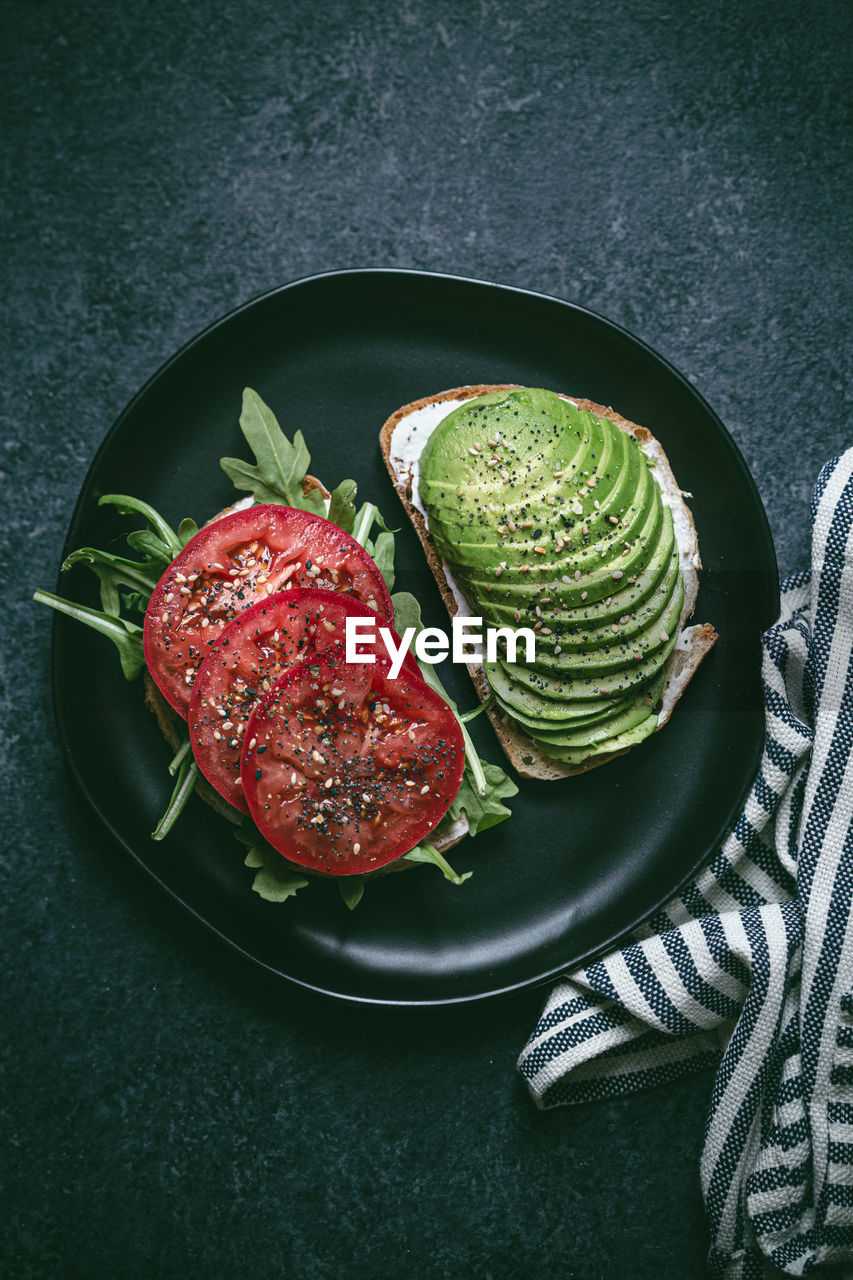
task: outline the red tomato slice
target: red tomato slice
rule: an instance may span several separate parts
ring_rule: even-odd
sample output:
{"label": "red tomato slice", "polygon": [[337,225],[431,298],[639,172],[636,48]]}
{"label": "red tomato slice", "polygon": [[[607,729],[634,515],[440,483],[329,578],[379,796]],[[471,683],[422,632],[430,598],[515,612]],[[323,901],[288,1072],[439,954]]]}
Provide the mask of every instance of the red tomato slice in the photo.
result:
{"label": "red tomato slice", "polygon": [[406,671],[391,680],[388,661],[378,657],[375,663],[344,664],[342,650],[329,652],[314,663],[306,663],[283,675],[253,711],[245,732],[242,765],[243,789],[252,817],[265,839],[290,861],[314,871],[339,875],[359,874],[381,867],[407,852],[433,830],[458,793],[464,766],[464,742],[459,724],[445,701],[420,679]]}
{"label": "red tomato slice", "polygon": [[[193,754],[203,774],[224,798],[244,812],[250,811],[242,793],[240,766],[244,732],[254,705],[286,671],[331,648],[338,648],[344,642],[346,619],[353,616],[372,618],[375,624],[373,643],[360,642],[358,651],[390,656],[378,630],[386,624],[374,611],[353,598],[338,592],[307,588],[280,592],[246,610],[224,628],[199,667],[192,687],[187,717]],[[420,680],[420,670],[411,654],[406,653],[402,669]],[[395,634],[395,648],[401,642]]]}
{"label": "red tomato slice", "polygon": [[192,685],[199,665],[223,628],[244,610],[288,586],[320,587],[350,595],[374,609],[388,625],[393,625],[393,607],[381,573],[363,547],[330,521],[310,513],[274,504],[263,504],[237,511],[202,528],[163,574],[150,600],[145,619],[143,639],[147,668],[166,699],[185,718]]}

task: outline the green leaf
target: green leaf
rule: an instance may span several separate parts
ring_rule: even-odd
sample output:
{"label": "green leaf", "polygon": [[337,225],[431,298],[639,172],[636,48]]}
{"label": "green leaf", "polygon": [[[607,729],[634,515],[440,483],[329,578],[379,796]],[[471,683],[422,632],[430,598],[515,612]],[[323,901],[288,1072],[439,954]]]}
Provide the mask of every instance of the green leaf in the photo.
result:
{"label": "green leaf", "polygon": [[[435,670],[434,664],[419,662],[419,666],[425,680],[447,703],[456,717],[462,733],[466,756],[465,765],[466,775],[470,773],[476,790],[482,797],[486,792],[487,784],[482,762],[455,703],[444,688]],[[407,592],[400,592],[392,597],[395,613],[395,626],[399,634],[404,634],[406,627],[414,627],[416,637],[423,628],[420,606],[415,597]]]}
{"label": "green leaf", "polygon": [[34,594],[33,599],[81,622],[112,640],[118,650],[123,673],[129,681],[138,675],[145,665],[142,641],[142,628],[134,623],[85,606],[79,605],[39,589]]}
{"label": "green leaf", "polygon": [[178,765],[176,782],[168,805],[152,835],[152,840],[161,841],[169,833],[182,812],[194,789],[200,771],[190,755],[185,755]]}
{"label": "green leaf", "polygon": [[366,544],[366,549],[373,559],[383,577],[390,592],[393,588],[395,578],[394,571],[395,541],[393,533],[382,530],[377,536],[375,542]]}
{"label": "green leaf", "polygon": [[251,887],[265,901],[277,903],[285,901],[295,895],[298,890],[308,885],[308,880],[289,868],[280,854],[264,842],[257,829],[248,817],[244,817],[239,828],[234,833],[235,839],[245,847],[244,865],[257,871]]}
{"label": "green leaf", "polygon": [[351,479],[345,479],[331,492],[328,513],[328,519],[347,532],[351,533],[356,518],[355,499],[357,488],[356,482]]}
{"label": "green leaf", "polygon": [[469,832],[472,836],[504,820],[511,815],[511,810],[501,802],[517,794],[518,787],[499,766],[483,763],[486,785],[485,795],[480,792],[466,769],[460,789],[448,812],[456,819],[464,813],[468,822]]}
{"label": "green leaf", "polygon": [[416,636],[423,628],[420,605],[416,598],[410,592],[396,592],[392,598],[395,614],[395,628],[398,634],[403,635],[408,627],[414,627]]}
{"label": "green leaf", "polygon": [[120,513],[128,515],[142,514],[148,522],[151,531],[166,550],[168,557],[167,563],[174,559],[183,547],[173,528],[148,504],[130,495],[106,494],[99,499],[99,505],[113,505]]}
{"label": "green leaf", "polygon": [[253,389],[245,388],[240,423],[242,432],[255,457],[256,465],[252,466],[239,459],[223,458],[219,464],[237,488],[250,490],[258,503],[278,503],[321,514],[325,514],[325,503],[318,489],[303,495],[302,486],[310,461],[310,455],[301,432],[297,431],[291,443],[285,436],[273,412]]}
{"label": "green leaf", "polygon": [[122,607],[125,611],[129,610],[145,614],[150,600],[150,593],[134,592],[129,592],[123,591],[121,594]]}
{"label": "green leaf", "polygon": [[496,700],[495,695],[491,694],[475,708],[463,714],[459,717],[461,722],[466,725],[492,706],[493,706]]}
{"label": "green leaf", "polygon": [[192,518],[186,517],[180,522],[177,533],[177,538],[182,548],[199,532],[198,526]]}
{"label": "green leaf", "polygon": [[171,776],[175,776],[178,772],[185,759],[189,755],[191,746],[188,734],[178,749],[169,765],[168,771]]}
{"label": "green leaf", "polygon": [[252,888],[263,900],[275,903],[283,902],[294,896],[298,890],[307,886],[308,880],[287,868],[280,856],[276,854],[282,864],[279,868],[253,847],[248,850],[244,861],[244,865],[257,870],[252,883]]}
{"label": "green leaf", "polygon": [[154,560],[163,567],[167,567],[175,558],[182,548],[166,542],[150,529],[132,531],[127,536],[127,542],[132,549]]}
{"label": "green leaf", "polygon": [[364,881],[359,877],[344,877],[338,880],[338,886],[342,899],[349,910],[354,910],[363,897],[364,891]]}
{"label": "green leaf", "polygon": [[474,872],[470,871],[460,875],[456,873],[440,852],[428,843],[422,843],[404,855],[404,861],[432,864],[439,868],[446,879],[453,884],[460,885],[472,877]]}
{"label": "green leaf", "polygon": [[129,560],[95,548],[85,547],[72,552],[62,564],[62,572],[66,571],[78,564],[83,564],[92,569],[99,579],[102,608],[106,614],[117,618],[121,611],[121,601],[118,590],[119,586],[134,587],[145,600],[143,612],[160,576],[160,569],[153,559],[142,562]]}

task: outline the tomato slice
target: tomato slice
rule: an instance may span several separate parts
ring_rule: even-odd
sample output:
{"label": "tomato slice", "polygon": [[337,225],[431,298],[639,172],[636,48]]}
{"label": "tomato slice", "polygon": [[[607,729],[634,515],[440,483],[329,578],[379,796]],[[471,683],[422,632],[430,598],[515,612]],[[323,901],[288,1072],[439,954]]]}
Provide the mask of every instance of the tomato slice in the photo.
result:
{"label": "tomato slice", "polygon": [[[227,801],[245,812],[249,812],[242,790],[240,763],[244,732],[254,706],[284,672],[331,648],[339,648],[345,637],[346,618],[354,616],[374,619],[375,627],[373,643],[360,642],[359,651],[373,651],[387,658],[389,653],[378,631],[386,623],[370,608],[351,597],[329,590],[299,588],[278,593],[248,608],[222,630],[199,667],[192,686],[187,718],[194,757],[205,777]],[[402,669],[420,680],[420,670],[411,654],[406,652]],[[395,649],[401,643],[395,635]]]}
{"label": "tomato slice", "polygon": [[410,850],[435,827],[458,793],[464,766],[464,742],[458,721],[442,698],[408,670],[391,680],[388,661],[378,656],[374,664],[343,662],[343,650],[334,650],[283,675],[253,711],[246,729],[241,769],[244,793],[253,819],[266,840],[292,862],[317,872],[339,875],[360,874],[385,865]]}
{"label": "tomato slice", "polygon": [[381,573],[363,547],[330,521],[307,512],[274,504],[262,504],[237,511],[202,528],[165,571],[153,593],[146,613],[143,638],[146,662],[151,676],[171,706],[185,718],[194,677],[207,652],[225,626],[248,607],[286,587],[307,586],[339,591],[372,607],[389,625],[393,625],[393,607]]}

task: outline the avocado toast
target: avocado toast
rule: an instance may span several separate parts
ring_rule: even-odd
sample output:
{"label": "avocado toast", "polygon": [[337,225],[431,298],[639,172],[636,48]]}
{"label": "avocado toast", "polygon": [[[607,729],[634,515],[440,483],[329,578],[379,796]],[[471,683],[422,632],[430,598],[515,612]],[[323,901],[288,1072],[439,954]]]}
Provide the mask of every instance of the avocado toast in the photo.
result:
{"label": "avocado toast", "polygon": [[476,615],[492,627],[531,627],[536,637],[535,659],[529,663],[499,655],[495,662],[469,667],[481,698],[495,697],[489,713],[508,758],[523,776],[558,778],[596,766],[635,745],[664,724],[683,689],[717,637],[711,625],[684,627],[695,606],[700,560],[693,520],[660,445],[647,430],[596,404],[537,389],[508,386],[472,386],[447,391],[403,407],[387,420],[379,437],[389,472],[419,535],[449,611]]}

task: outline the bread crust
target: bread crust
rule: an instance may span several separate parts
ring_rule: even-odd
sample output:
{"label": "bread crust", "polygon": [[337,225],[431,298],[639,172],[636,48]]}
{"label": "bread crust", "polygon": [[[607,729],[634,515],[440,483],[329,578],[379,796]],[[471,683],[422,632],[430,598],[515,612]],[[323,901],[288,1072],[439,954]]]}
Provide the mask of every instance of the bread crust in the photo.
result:
{"label": "bread crust", "polygon": [[[694,521],[662,447],[649,430],[590,400],[563,395],[579,407],[611,421],[620,429],[633,436],[654,461],[654,473],[678,523],[679,541],[685,596],[681,614],[679,643],[664,667],[665,684],[656,732],[666,723],[693,675],[718,638],[711,623],[685,627],[695,607],[701,563]],[[457,612],[457,604],[423,516],[412,501],[411,474],[393,466],[391,448],[395,428],[412,413],[432,404],[469,399],[495,392],[522,389],[520,384],[477,384],[446,390],[414,401],[395,410],[384,423],[379,434],[381,452],[394,487],[417,534],[447,610],[452,618]],[[493,705],[486,710],[505,755],[521,777],[552,781],[591,770],[626,752],[629,748],[591,758],[578,766],[550,758],[528,734],[499,707]],[[484,702],[492,691],[482,666],[467,665],[479,699]]]}

